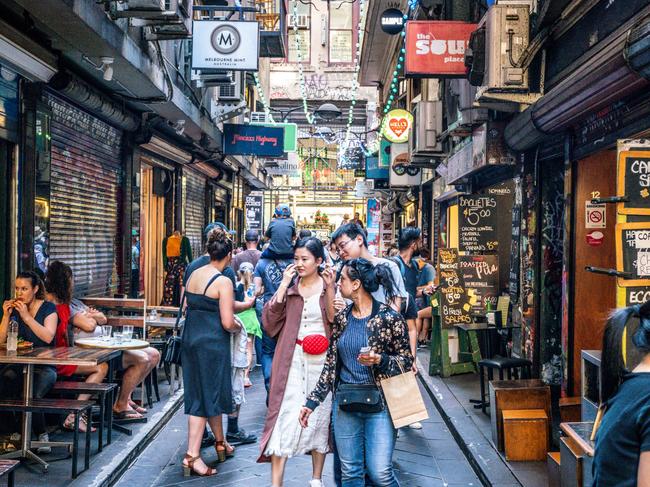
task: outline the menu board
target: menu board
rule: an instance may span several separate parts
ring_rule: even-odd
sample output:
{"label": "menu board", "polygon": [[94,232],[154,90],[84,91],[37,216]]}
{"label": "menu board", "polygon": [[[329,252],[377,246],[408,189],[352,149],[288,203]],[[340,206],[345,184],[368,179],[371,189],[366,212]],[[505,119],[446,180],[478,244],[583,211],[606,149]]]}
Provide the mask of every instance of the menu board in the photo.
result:
{"label": "menu board", "polygon": [[519,248],[520,244],[521,226],[521,219],[522,209],[520,205],[515,204],[512,209],[512,228],[510,254],[509,285],[508,291],[512,302],[517,302],[519,295],[520,267],[520,252]]}
{"label": "menu board", "polygon": [[470,312],[471,308],[461,275],[459,257],[457,249],[439,248],[438,271],[440,286],[440,301],[439,306],[442,328],[452,328],[457,324],[465,323],[470,324],[472,320]]}
{"label": "menu board", "polygon": [[633,223],[622,223],[616,225],[616,239],[617,271],[631,274],[626,278],[618,278],[618,282],[619,286],[627,287],[634,286],[645,286],[650,285],[650,222],[637,222]]}
{"label": "menu board", "polygon": [[620,151],[618,158],[618,196],[625,196],[630,201],[618,203],[618,213],[623,214],[635,214],[650,215],[650,151]]}
{"label": "menu board", "polygon": [[498,209],[497,204],[499,197],[495,195],[471,195],[471,196],[459,196],[459,250],[465,252],[481,254],[481,253],[496,252],[498,248],[497,223],[498,215]]}
{"label": "menu board", "polygon": [[[460,257],[460,271],[462,280],[467,293],[470,296],[471,304],[474,309],[485,310],[488,302],[490,303],[492,309],[496,309],[496,306],[499,293],[499,278],[498,255],[466,255]],[[477,299],[471,299],[472,295]]]}

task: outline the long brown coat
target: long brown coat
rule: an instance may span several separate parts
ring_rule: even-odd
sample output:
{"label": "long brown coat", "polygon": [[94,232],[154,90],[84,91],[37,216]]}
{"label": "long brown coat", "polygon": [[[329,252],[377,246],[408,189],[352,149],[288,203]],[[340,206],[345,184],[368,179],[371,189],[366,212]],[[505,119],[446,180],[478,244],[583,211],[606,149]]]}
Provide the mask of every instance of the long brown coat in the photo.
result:
{"label": "long brown coat", "polygon": [[[265,450],[274,428],[281,406],[299,331],[304,304],[304,300],[298,291],[298,283],[287,289],[284,302],[278,303],[275,295],[265,306],[263,312],[263,323],[265,332],[272,338],[277,338],[277,344],[273,360],[267,414],[260,444],[261,451],[257,462],[267,462],[271,459],[263,454]],[[327,315],[327,303],[325,282],[320,298],[320,304],[326,336],[331,337],[332,327]],[[298,421],[298,413],[295,420]]]}

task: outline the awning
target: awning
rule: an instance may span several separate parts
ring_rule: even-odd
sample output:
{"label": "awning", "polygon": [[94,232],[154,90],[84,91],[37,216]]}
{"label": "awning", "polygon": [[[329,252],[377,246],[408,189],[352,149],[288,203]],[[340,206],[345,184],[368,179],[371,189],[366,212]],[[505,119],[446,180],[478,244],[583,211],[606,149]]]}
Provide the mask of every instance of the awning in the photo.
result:
{"label": "awning", "polygon": [[586,115],[601,109],[624,97],[648,88],[650,82],[644,76],[650,75],[649,63],[650,49],[650,21],[647,17],[650,12],[649,6],[605,39],[595,45],[575,62],[570,68],[571,73],[535,103],[517,116],[506,126],[505,135],[507,144],[514,150],[523,151],[536,146],[549,134],[560,132],[574,125]]}

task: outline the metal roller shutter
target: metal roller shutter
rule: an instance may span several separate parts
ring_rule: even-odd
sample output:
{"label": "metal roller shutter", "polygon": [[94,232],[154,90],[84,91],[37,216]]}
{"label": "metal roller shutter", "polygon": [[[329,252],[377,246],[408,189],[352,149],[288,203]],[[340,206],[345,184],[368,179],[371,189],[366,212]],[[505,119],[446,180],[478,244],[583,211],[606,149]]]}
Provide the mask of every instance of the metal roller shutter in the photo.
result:
{"label": "metal roller shutter", "polygon": [[51,129],[52,161],[51,179],[50,260],[61,260],[73,268],[76,296],[97,295],[113,295],[119,288],[119,275],[117,265],[119,253],[121,182],[122,178],[121,159],[121,142],[122,132],[55,96],[49,94],[45,97],[52,111]]}
{"label": "metal roller shutter", "polygon": [[183,182],[184,208],[185,212],[184,219],[184,232],[190,241],[194,258],[203,253],[202,235],[205,224],[206,188],[206,179],[198,174],[189,170],[185,170],[183,174],[184,175]]}

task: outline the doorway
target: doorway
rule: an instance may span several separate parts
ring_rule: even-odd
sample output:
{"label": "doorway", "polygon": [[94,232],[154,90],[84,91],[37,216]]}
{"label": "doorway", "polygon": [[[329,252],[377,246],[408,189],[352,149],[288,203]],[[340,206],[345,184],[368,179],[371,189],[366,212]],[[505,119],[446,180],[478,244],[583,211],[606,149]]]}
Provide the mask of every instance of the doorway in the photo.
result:
{"label": "doorway", "polygon": [[13,167],[13,162],[12,153],[13,145],[4,140],[0,139],[0,227],[6,231],[0,231],[0,296],[3,300],[13,296],[13,291],[11,285],[15,271],[12,261],[12,250],[13,248],[12,237],[15,233],[15,227],[12,223]]}
{"label": "doorway", "polygon": [[154,170],[152,166],[142,163],[141,170],[142,191],[141,197],[140,234],[141,238],[140,267],[140,289],[144,289],[145,301],[150,305],[157,305],[162,301],[164,273],[162,254],[162,244],[165,234],[165,197],[155,194],[153,189],[154,181]]}

